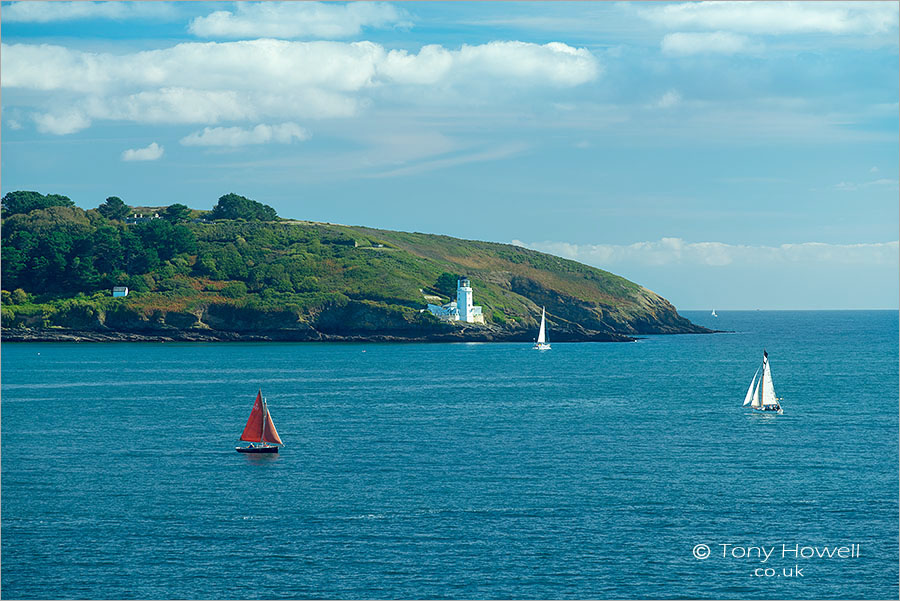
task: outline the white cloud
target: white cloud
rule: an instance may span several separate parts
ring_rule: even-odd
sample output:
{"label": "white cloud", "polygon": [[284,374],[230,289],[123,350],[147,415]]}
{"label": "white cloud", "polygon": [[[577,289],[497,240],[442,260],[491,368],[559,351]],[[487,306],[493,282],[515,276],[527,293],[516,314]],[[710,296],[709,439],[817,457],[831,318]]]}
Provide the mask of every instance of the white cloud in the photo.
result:
{"label": "white cloud", "polygon": [[509,83],[553,85],[563,87],[581,85],[594,79],[600,74],[600,67],[596,59],[588,50],[575,48],[556,42],[540,45],[516,41],[499,41],[475,46],[464,45],[458,50],[449,50],[437,45],[424,46],[417,54],[411,54],[404,50],[391,50],[378,65],[378,74],[385,80],[405,84],[428,85],[457,82],[468,79],[487,82],[498,80]]}
{"label": "white cloud", "polygon": [[91,120],[82,112],[74,109],[70,109],[54,114],[35,114],[33,118],[39,131],[43,133],[49,133],[59,135],[71,134],[84,129],[90,126]]}
{"label": "white cloud", "polygon": [[2,19],[7,22],[43,23],[87,19],[108,19],[115,20],[161,18],[171,18],[177,14],[170,2],[89,2],[79,1],[75,2],[61,1],[24,1],[11,3],[2,7]]}
{"label": "white cloud", "polygon": [[874,166],[870,168],[869,172],[872,173],[877,173],[879,170],[877,166]]}
{"label": "white cloud", "polygon": [[12,130],[19,130],[23,128],[23,126],[18,120],[14,119],[8,119],[6,122],[8,127]]}
{"label": "white cloud", "polygon": [[[376,90],[380,98],[393,94],[405,102],[447,102],[448,90],[468,100],[496,101],[497,95],[513,87],[554,89],[581,85],[599,77],[601,67],[591,52],[556,42],[542,45],[519,42],[494,42],[452,50],[437,46],[426,46],[417,53],[386,49],[372,42],[302,42],[264,39],[233,42],[182,43],[169,48],[118,55],[86,52],[53,45],[4,44],[0,56],[4,87],[38,91],[43,113],[34,117],[41,131],[62,134],[80,130],[101,119],[154,123],[215,124],[230,121],[286,120],[353,116],[370,102]],[[417,94],[408,94],[410,85],[421,91]]]}
{"label": "white cloud", "polygon": [[189,25],[189,32],[201,37],[246,38],[264,37],[285,38],[344,38],[359,34],[364,27],[380,28],[410,25],[404,18],[401,12],[392,5],[383,3],[357,2],[338,4],[315,2],[265,2],[251,3],[237,2],[234,11],[217,11],[207,16],[194,18]]}
{"label": "white cloud", "polygon": [[124,161],[152,161],[157,160],[163,156],[164,149],[155,142],[154,142],[144,148],[126,150],[122,153],[121,158]]}
{"label": "white cloud", "polygon": [[307,130],[292,122],[288,122],[276,125],[260,124],[251,129],[246,129],[238,127],[227,127],[205,128],[201,131],[191,133],[180,141],[184,146],[202,146],[233,147],[249,145],[265,144],[271,142],[286,144],[295,141],[303,141],[309,139],[310,135]]}
{"label": "white cloud", "polygon": [[711,1],[707,2],[691,2],[650,7],[639,11],[643,17],[655,23],[671,29],[727,30],[733,32],[756,34],[786,34],[809,33],[850,34],[865,35],[883,33],[897,29],[899,3],[893,2],[769,2]]}
{"label": "white cloud", "polygon": [[669,108],[676,105],[681,102],[682,97],[677,90],[669,90],[663,94],[661,98],[654,104],[654,108]]}
{"label": "white cloud", "polygon": [[626,264],[655,266],[680,264],[713,266],[766,264],[771,263],[814,263],[854,265],[868,265],[897,264],[900,245],[897,241],[881,243],[845,244],[829,244],[812,242],[795,244],[783,244],[777,247],[765,246],[733,245],[717,242],[687,242],[679,238],[664,238],[653,242],[640,242],[629,245],[610,245],[606,244],[584,245],[550,241],[531,243],[514,240],[513,244],[595,265],[600,267]]}
{"label": "white cloud", "polygon": [[752,42],[747,36],[721,31],[707,33],[690,33],[680,32],[665,35],[661,42],[661,49],[666,55],[684,56],[696,54],[733,54],[751,51],[759,51],[762,45]]}

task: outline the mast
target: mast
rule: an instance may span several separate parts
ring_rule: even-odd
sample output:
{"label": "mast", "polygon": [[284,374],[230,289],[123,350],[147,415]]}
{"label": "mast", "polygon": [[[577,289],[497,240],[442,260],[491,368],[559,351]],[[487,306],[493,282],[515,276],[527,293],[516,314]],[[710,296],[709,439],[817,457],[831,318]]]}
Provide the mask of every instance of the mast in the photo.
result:
{"label": "mast", "polygon": [[265,441],[265,434],[266,422],[268,414],[267,404],[265,398],[263,398],[262,403],[262,407],[263,409],[260,440],[265,447],[267,444]]}

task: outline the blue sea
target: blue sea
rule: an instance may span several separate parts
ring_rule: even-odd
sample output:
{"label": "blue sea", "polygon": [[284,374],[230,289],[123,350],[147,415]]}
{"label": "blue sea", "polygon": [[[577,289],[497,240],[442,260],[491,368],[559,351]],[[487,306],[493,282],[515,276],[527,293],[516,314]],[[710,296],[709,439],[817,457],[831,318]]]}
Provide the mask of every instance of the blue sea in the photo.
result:
{"label": "blue sea", "polygon": [[[3,598],[773,598],[898,598],[898,313],[894,311],[808,312],[683,312],[690,320],[728,333],[646,337],[634,343],[558,343],[548,352],[533,351],[527,344],[146,343],[2,345],[2,592]],[[285,445],[278,456],[247,456],[233,451],[260,387]],[[754,414],[740,404],[767,348],[776,391],[783,400],[784,416]]]}

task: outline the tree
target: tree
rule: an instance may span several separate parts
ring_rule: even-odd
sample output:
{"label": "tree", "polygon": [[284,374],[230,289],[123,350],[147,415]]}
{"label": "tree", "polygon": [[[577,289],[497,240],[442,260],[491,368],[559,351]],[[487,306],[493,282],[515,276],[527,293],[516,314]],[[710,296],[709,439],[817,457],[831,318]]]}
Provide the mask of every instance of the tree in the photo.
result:
{"label": "tree", "polygon": [[250,221],[256,220],[267,221],[271,221],[277,219],[277,213],[272,207],[233,193],[229,193],[219,198],[210,215],[211,219],[244,219]]}
{"label": "tree", "polygon": [[173,224],[188,220],[191,214],[191,209],[185,205],[176,203],[167,207],[162,213],[161,217]]}
{"label": "tree", "polygon": [[457,289],[458,279],[462,278],[460,275],[444,272],[438,278],[434,288],[442,294],[452,298],[455,294]]}
{"label": "tree", "polygon": [[110,274],[124,267],[123,250],[118,229],[108,225],[99,227],[93,232],[92,239],[92,250],[95,258],[94,265],[99,273],[104,274]]}
{"label": "tree", "polygon": [[112,220],[124,220],[131,212],[131,207],[125,204],[121,198],[114,196],[110,196],[98,207],[98,211],[106,218]]}
{"label": "tree", "polygon": [[74,202],[66,196],[51,194],[46,196],[34,191],[14,191],[6,194],[2,199],[2,210],[5,216],[15,214],[24,213],[28,213],[34,210],[48,208],[54,206],[74,206]]}

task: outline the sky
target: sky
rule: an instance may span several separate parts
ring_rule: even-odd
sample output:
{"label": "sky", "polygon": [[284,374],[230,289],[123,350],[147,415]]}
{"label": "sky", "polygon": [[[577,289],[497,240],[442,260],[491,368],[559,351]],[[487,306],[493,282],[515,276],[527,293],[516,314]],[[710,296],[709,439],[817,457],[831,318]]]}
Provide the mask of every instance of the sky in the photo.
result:
{"label": "sky", "polygon": [[439,234],[520,245],[590,264],[631,279],[669,299],[679,309],[897,309],[900,288],[898,90],[898,2],[548,2],[328,2],[4,2],[0,7],[2,115],[0,119],[0,189],[64,194],[86,209],[115,194],[134,206],[181,204],[208,210],[223,193],[234,192],[271,205],[284,217]]}

